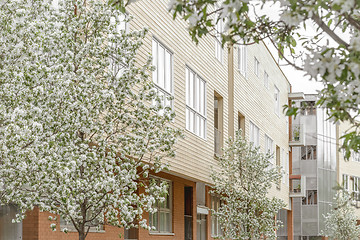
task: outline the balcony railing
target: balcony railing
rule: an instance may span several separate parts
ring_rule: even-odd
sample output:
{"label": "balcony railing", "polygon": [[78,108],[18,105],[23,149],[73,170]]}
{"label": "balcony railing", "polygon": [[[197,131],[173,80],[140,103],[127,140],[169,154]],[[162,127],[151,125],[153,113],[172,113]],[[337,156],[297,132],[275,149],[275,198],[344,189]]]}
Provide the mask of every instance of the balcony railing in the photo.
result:
{"label": "balcony railing", "polygon": [[214,152],[216,156],[220,156],[221,154],[221,132],[216,128],[214,128]]}
{"label": "balcony railing", "polygon": [[304,146],[305,144],[304,126],[301,124],[293,124],[292,127],[290,135],[290,141],[289,145],[292,146]]}
{"label": "balcony railing", "polygon": [[306,191],[306,179],[303,175],[303,177],[299,176],[290,176],[290,182],[289,187],[290,197],[305,197]]}

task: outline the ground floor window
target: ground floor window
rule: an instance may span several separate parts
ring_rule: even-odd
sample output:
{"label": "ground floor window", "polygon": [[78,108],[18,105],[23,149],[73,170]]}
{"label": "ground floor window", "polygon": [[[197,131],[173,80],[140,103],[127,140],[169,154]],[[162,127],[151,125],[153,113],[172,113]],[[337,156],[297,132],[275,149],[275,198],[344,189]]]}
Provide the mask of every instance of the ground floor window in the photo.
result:
{"label": "ground floor window", "polygon": [[[219,221],[219,218],[213,214],[211,214],[211,233],[212,237],[215,237],[222,236],[222,232]],[[212,196],[211,197],[211,209],[215,211],[218,211],[220,207],[220,202],[221,202],[219,197],[214,195]]]}
{"label": "ground floor window", "polygon": [[157,212],[149,214],[149,223],[152,228],[151,232],[168,233],[172,231],[172,185],[171,181],[163,179],[158,178],[154,178],[158,185],[163,181],[167,181],[168,192],[167,190],[168,193],[163,202],[156,202],[155,206],[154,206],[157,210]]}

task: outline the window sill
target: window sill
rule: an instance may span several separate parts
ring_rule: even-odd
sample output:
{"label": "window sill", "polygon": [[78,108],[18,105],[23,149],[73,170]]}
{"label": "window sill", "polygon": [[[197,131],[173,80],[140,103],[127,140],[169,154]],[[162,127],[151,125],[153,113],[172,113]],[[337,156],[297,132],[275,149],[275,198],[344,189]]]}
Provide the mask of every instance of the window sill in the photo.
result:
{"label": "window sill", "polygon": [[149,232],[150,235],[154,235],[159,236],[163,235],[164,236],[175,236],[175,234],[170,232],[169,233],[163,232]]}

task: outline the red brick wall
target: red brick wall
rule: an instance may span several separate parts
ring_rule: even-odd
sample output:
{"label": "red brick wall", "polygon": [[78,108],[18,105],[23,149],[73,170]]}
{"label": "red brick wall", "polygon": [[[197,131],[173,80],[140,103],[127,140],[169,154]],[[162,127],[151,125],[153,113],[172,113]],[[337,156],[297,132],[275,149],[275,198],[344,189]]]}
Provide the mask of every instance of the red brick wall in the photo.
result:
{"label": "red brick wall", "polygon": [[[173,196],[172,207],[173,212],[172,221],[172,227],[174,235],[169,236],[167,235],[151,235],[146,229],[139,229],[139,239],[142,240],[184,240],[184,190],[185,186],[189,186],[193,187],[193,239],[196,240],[196,186],[194,182],[168,174],[162,173],[155,175],[172,181]],[[50,227],[51,221],[47,220],[51,214],[47,212],[41,212],[37,209],[32,210],[34,211],[29,212],[23,222],[23,240],[60,240],[64,239],[69,240],[73,240],[78,239],[78,232],[71,232],[66,234],[60,231],[59,227],[60,225],[59,220],[57,220],[57,227],[56,231],[52,231]],[[95,233],[89,233],[86,239],[89,240],[107,240],[120,239],[119,234],[123,235],[123,230],[116,227],[109,226],[105,226],[105,232]],[[148,220],[148,215],[146,212],[143,217]]]}

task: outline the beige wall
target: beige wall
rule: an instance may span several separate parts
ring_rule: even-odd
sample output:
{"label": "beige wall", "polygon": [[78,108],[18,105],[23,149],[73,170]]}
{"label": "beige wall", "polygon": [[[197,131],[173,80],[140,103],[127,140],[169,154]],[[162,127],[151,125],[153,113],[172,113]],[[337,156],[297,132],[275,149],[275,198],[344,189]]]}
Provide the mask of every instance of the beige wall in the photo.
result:
{"label": "beige wall", "polygon": [[[342,184],[342,175],[345,174],[350,175],[348,176],[360,177],[360,162],[353,161],[353,157],[350,157],[350,159],[345,161],[344,156],[342,151],[338,151],[338,174],[337,179],[338,183]],[[338,126],[338,136],[340,137],[345,133],[351,129],[351,125],[348,121],[344,123],[340,123]],[[355,212],[358,217],[359,220],[360,218],[360,208],[356,208]],[[338,144],[339,148],[342,145],[343,141],[342,139],[338,139]],[[351,186],[352,182],[350,180],[349,186],[350,191],[353,187]]]}
{"label": "beige wall", "polygon": [[[172,16],[167,10],[167,1],[155,0],[152,1],[139,1],[130,6],[129,11],[135,17],[131,24],[131,28],[138,29],[145,25],[149,27],[150,31],[146,38],[143,49],[143,61],[147,53],[151,53],[151,40],[153,35],[173,53],[174,107],[176,115],[174,126],[184,129],[185,139],[178,141],[176,153],[176,158],[169,161],[171,165],[170,171],[174,174],[191,180],[200,181],[211,184],[209,176],[211,166],[217,166],[214,157],[214,91],[223,98],[223,140],[227,139],[229,135],[228,130],[228,54],[227,48],[224,49],[223,64],[215,58],[215,38],[208,36],[203,38],[197,46],[192,41],[186,29],[187,23],[181,20],[173,21]],[[234,128],[237,129],[238,110],[244,115],[246,120],[246,137],[249,138],[249,120],[253,121],[260,129],[260,139],[261,151],[264,151],[264,137],[266,133],[274,140],[274,152],[277,144],[280,148],[281,159],[286,158],[286,154],[289,148],[286,122],[286,118],[282,112],[282,105],[287,104],[289,83],[263,43],[249,46],[247,56],[247,79],[242,78],[237,68],[238,58],[237,46],[234,50],[234,119]],[[188,66],[203,78],[207,83],[207,97],[206,114],[207,120],[206,139],[201,138],[185,129],[186,96],[185,87],[185,66]],[[282,198],[287,204],[288,200],[288,185],[282,184],[280,190],[273,188],[270,195]],[[280,91],[280,116],[275,115],[274,84]],[[260,62],[260,73],[258,78],[254,73],[254,55]],[[269,75],[269,89],[265,88],[263,83],[264,69]]]}

